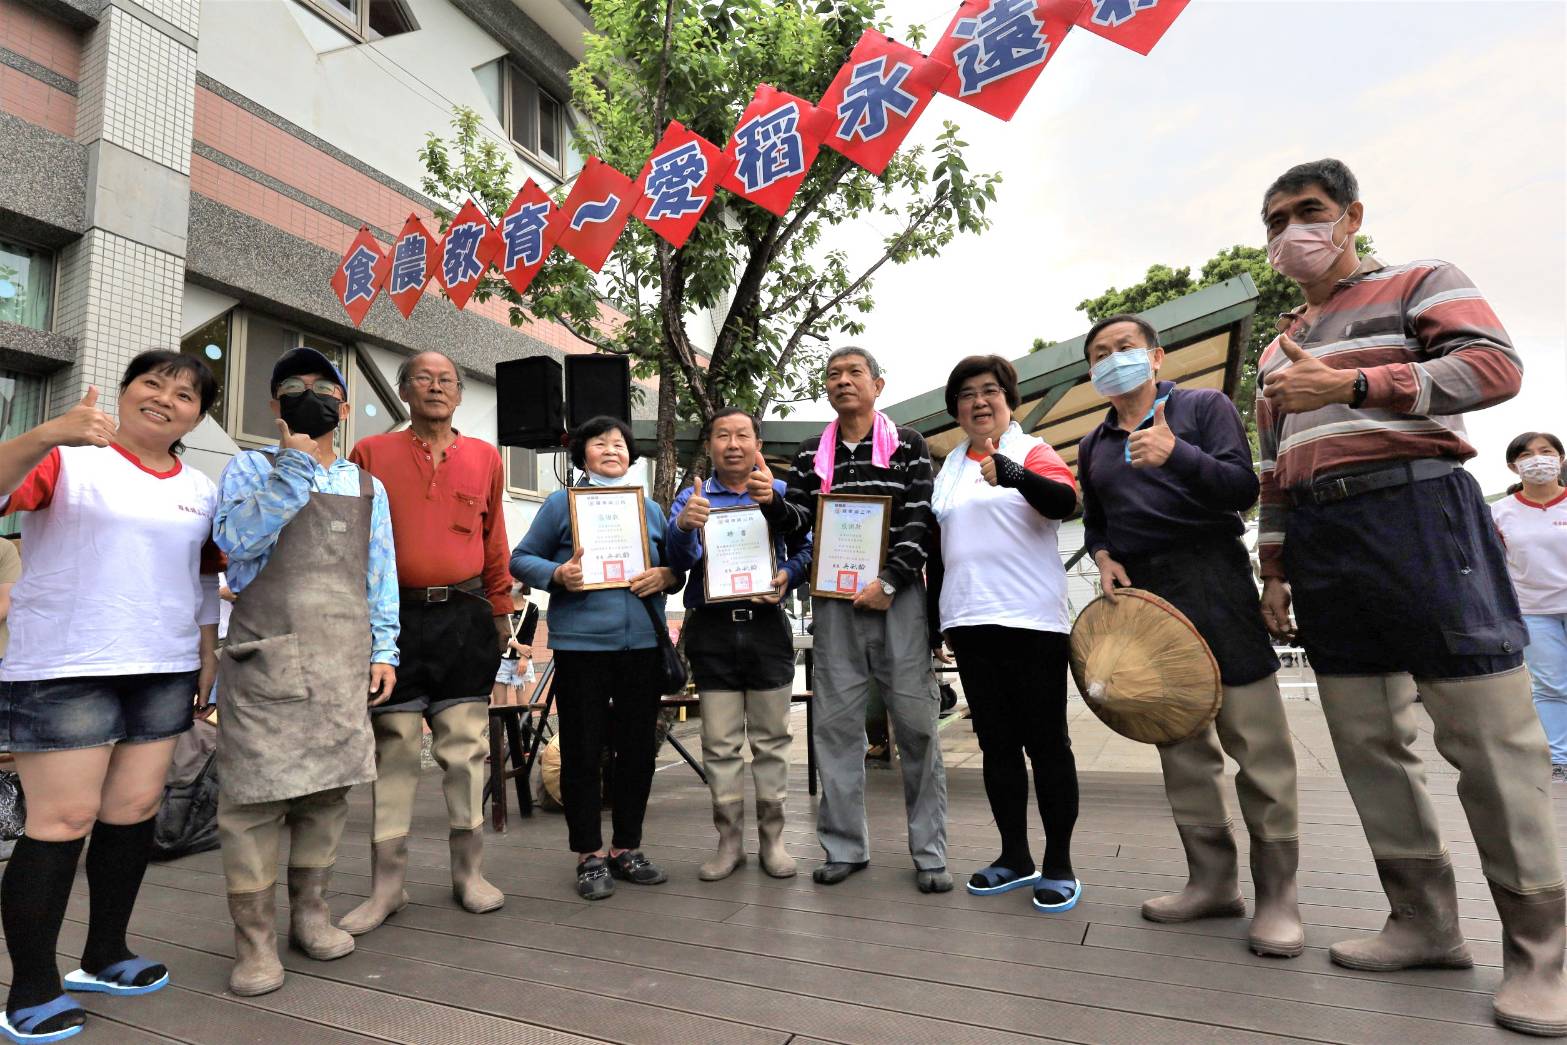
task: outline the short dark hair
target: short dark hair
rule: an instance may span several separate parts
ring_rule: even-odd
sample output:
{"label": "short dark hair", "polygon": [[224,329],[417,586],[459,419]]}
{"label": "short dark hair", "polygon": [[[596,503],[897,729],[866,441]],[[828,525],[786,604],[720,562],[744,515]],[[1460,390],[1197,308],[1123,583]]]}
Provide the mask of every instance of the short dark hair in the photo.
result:
{"label": "short dark hair", "polygon": [[1291,168],[1274,180],[1265,193],[1261,210],[1265,218],[1269,201],[1275,195],[1281,193],[1297,193],[1313,185],[1320,186],[1330,199],[1344,209],[1359,199],[1358,180],[1347,166],[1337,159],[1327,158],[1320,160],[1299,164]]}
{"label": "short dark hair", "polygon": [[852,355],[861,357],[865,362],[873,378],[879,378],[883,376],[881,367],[875,356],[869,351],[861,347],[849,345],[841,347],[831,352],[823,365],[823,374],[840,358]]}
{"label": "short dark hair", "polygon": [[457,378],[457,385],[460,390],[464,385],[461,367],[447,353],[434,349],[426,349],[417,352],[401,361],[396,372],[396,383],[399,390],[406,388],[414,360],[425,354],[432,354],[439,355],[452,365]]}
{"label": "short dark hair", "polygon": [[[123,393],[134,380],[148,373],[163,374],[172,377],[187,375],[197,391],[202,415],[209,412],[218,394],[217,379],[208,365],[198,357],[171,350],[154,349],[143,352],[132,358],[125,371],[118,389]],[[171,452],[178,454],[185,449],[183,442],[177,439],[170,447]]]}
{"label": "short dark hair", "polygon": [[949,376],[945,391],[945,400],[948,413],[955,418],[958,393],[965,382],[977,376],[988,373],[994,377],[1002,390],[1009,409],[1016,410],[1020,403],[1016,369],[1011,362],[999,355],[971,355],[960,360]]}
{"label": "short dark hair", "polygon": [[1091,361],[1090,350],[1095,339],[1105,329],[1118,323],[1133,323],[1148,340],[1150,348],[1159,347],[1158,333],[1151,323],[1139,315],[1128,313],[1121,313],[1102,318],[1094,323],[1084,337],[1083,346],[1084,359]]}
{"label": "short dark hair", "polygon": [[1567,456],[1567,452],[1564,448],[1562,441],[1555,435],[1547,432],[1531,432],[1522,433],[1511,440],[1507,447],[1506,454],[1506,463],[1510,465],[1525,451],[1530,443],[1539,438],[1545,438],[1561,456]]}
{"label": "short dark hair", "polygon": [[704,424],[700,433],[700,441],[705,442],[710,439],[714,425],[720,419],[733,416],[743,416],[750,420],[755,435],[760,441],[760,422],[756,415],[740,407],[731,406],[718,409]]}
{"label": "short dark hair", "polygon": [[574,467],[586,471],[585,456],[585,445],[590,440],[613,430],[620,432],[628,448],[628,463],[634,463],[639,459],[631,426],[626,421],[607,415],[599,415],[586,421],[571,433],[569,444],[569,456]]}

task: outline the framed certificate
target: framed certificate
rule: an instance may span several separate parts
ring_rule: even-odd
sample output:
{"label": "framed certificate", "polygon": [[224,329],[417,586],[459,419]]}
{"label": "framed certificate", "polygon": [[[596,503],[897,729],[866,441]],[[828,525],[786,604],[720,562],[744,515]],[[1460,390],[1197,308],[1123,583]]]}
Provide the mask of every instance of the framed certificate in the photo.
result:
{"label": "framed certificate", "polygon": [[818,497],[815,523],[811,591],[812,596],[853,599],[880,571],[887,555],[892,501],[890,497],[842,494],[823,494]]}
{"label": "framed certificate", "polygon": [[568,490],[573,549],[582,552],[583,590],[629,587],[630,578],[647,569],[651,556],[646,520],[644,495],[642,487],[581,487]]}
{"label": "framed certificate", "polygon": [[772,592],[772,580],[777,571],[774,540],[760,506],[745,505],[712,511],[702,529],[704,573],[706,601],[711,603],[747,599]]}

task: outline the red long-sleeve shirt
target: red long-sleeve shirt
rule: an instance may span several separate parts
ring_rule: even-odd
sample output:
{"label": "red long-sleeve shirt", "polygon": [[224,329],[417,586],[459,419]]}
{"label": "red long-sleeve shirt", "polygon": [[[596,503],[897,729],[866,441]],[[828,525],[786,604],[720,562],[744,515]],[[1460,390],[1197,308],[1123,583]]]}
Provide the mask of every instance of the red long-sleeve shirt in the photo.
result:
{"label": "red long-sleeve shirt", "polygon": [[450,585],[481,575],[485,593],[497,615],[511,613],[509,551],[503,512],[503,465],[494,445],[459,434],[438,463],[433,460],[430,445],[408,430],[365,437],[354,446],[349,459],[382,481],[388,495],[400,586],[417,588]]}

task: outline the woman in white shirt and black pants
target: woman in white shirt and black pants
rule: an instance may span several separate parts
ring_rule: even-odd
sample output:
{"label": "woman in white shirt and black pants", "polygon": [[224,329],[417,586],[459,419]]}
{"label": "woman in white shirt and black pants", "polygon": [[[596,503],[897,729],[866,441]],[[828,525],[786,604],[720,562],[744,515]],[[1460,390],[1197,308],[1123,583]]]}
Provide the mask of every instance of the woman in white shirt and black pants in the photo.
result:
{"label": "woman in white shirt and black pants", "polygon": [[216,398],[216,381],[202,361],[170,351],[150,351],[133,358],[120,385],[117,420],[98,409],[96,388],[66,413],[0,445],[0,512],[26,511],[21,530],[27,551],[23,572],[13,591],[11,643],[0,671],[0,744],[14,753],[28,805],[25,830],[0,881],[0,911],[13,973],[0,1035],[16,1042],[58,1041],[80,1032],[84,1010],[64,991],[56,966],[56,943],[85,836],[93,835],[86,862],[91,918],[80,968],[65,978],[64,989],[126,995],[154,992],[168,982],[167,968],[135,955],[126,946],[127,925],[149,856],[155,820],[176,736],[189,728],[197,699],[204,700],[216,671],[217,575],[222,560],[210,542],[218,491],[208,478],[182,464],[180,440],[196,426]]}

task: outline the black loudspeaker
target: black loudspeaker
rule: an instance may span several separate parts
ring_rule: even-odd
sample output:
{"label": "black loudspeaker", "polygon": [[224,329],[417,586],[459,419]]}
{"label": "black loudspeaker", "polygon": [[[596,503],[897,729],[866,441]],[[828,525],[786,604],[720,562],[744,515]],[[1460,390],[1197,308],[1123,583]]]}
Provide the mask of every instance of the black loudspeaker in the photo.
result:
{"label": "black loudspeaker", "polygon": [[631,422],[630,397],[630,369],[628,356],[607,354],[567,355],[565,362],[565,385],[568,426],[573,429],[595,416],[606,415]]}
{"label": "black loudspeaker", "polygon": [[565,432],[562,389],[562,364],[549,356],[539,355],[496,364],[497,440],[500,445],[536,449],[558,449],[563,443]]}

